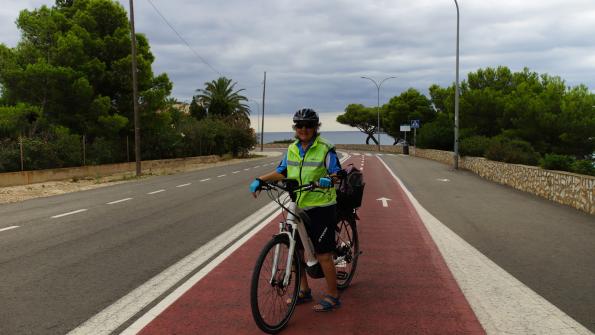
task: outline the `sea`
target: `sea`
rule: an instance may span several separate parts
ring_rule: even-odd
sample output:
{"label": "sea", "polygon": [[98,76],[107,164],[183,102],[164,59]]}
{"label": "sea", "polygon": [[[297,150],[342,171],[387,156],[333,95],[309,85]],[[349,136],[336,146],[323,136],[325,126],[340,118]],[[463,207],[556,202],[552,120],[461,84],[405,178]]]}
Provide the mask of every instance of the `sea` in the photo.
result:
{"label": "sea", "polygon": [[[322,131],[321,135],[332,143],[335,144],[364,144],[367,137],[367,135],[359,131]],[[294,132],[265,132],[263,137],[264,139],[264,143],[270,143],[274,141],[279,141],[291,139],[294,139]],[[393,138],[383,133],[380,134],[381,144],[393,145]],[[260,141],[260,134],[257,134],[258,141]],[[371,139],[369,144],[375,144]]]}

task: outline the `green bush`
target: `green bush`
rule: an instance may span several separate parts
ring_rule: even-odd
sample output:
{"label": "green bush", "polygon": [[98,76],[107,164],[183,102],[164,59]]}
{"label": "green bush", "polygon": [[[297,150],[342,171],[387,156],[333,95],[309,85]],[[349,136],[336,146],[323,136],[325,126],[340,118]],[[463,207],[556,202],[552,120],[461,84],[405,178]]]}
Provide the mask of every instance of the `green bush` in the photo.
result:
{"label": "green bush", "polygon": [[428,148],[442,150],[453,150],[454,136],[454,125],[450,118],[445,113],[440,113],[434,121],[428,123],[418,130],[417,146],[421,148]]}
{"label": "green bush", "polygon": [[486,150],[490,144],[490,138],[483,136],[470,136],[472,137],[463,138],[460,142],[460,155],[464,156],[481,157],[485,155]]}
{"label": "green bush", "polygon": [[20,151],[19,147],[18,142],[12,139],[7,138],[0,140],[0,172],[5,172],[20,171]]}
{"label": "green bush", "polygon": [[575,162],[575,158],[573,156],[554,154],[545,154],[544,158],[540,162],[540,166],[545,169],[552,170],[568,171],[572,171],[572,167]]}
{"label": "green bush", "polygon": [[571,167],[571,171],[575,173],[580,174],[595,176],[595,162],[588,160],[578,160],[573,163]]}
{"label": "green bush", "polygon": [[516,164],[535,165],[539,162],[539,155],[533,148],[530,143],[525,141],[507,138],[500,136],[496,136],[490,140],[490,143],[485,153],[485,157],[491,160],[499,161]]}
{"label": "green bush", "polygon": [[[109,164],[112,163],[120,162],[125,160],[122,154],[120,154],[120,148],[119,143],[114,142],[109,140],[102,137],[98,137],[93,140],[93,142],[87,145],[86,164],[91,165]],[[134,148],[132,146],[131,150],[133,155]],[[133,146],[133,143],[130,144]]]}

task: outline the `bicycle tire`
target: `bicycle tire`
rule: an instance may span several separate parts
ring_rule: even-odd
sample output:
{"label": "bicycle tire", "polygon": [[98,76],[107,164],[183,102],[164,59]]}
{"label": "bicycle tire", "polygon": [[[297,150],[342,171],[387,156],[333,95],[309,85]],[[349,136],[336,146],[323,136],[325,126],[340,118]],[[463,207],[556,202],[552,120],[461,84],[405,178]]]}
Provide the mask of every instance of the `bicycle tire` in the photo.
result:
{"label": "bicycle tire", "polygon": [[[276,235],[265,245],[260,254],[255,265],[252,277],[250,300],[253,318],[259,328],[266,333],[273,334],[277,333],[283,329],[289,321],[294,311],[296,304],[299,291],[300,273],[301,264],[298,255],[294,250],[292,273],[288,285],[283,288],[282,281],[285,271],[289,249],[289,238],[285,235]],[[280,254],[277,274],[272,283],[270,282],[272,270],[273,259],[276,245],[280,247]],[[271,315],[278,311],[281,316],[278,318]],[[291,299],[292,303],[288,304],[287,299]],[[262,297],[259,293],[263,293]]]}
{"label": "bicycle tire", "polygon": [[[337,225],[336,243],[336,247],[334,260],[337,273],[337,287],[340,291],[346,289],[350,284],[354,277],[360,252],[358,235],[356,221],[354,217],[351,216],[346,218],[341,218]],[[340,257],[344,257],[341,261]]]}

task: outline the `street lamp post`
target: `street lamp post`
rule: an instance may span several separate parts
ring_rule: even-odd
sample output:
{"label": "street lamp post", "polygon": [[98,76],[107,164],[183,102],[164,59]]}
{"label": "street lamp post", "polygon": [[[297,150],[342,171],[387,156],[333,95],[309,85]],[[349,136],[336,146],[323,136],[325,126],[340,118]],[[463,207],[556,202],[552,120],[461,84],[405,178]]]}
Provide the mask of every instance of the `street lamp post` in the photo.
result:
{"label": "street lamp post", "polygon": [[459,97],[460,93],[459,82],[459,8],[457,0],[454,0],[456,6],[457,12],[457,22],[456,45],[456,74],[455,97],[455,113],[454,144],[454,170],[458,169],[459,157]]}
{"label": "street lamp post", "polygon": [[378,141],[378,151],[380,151],[380,101],[379,96],[380,92],[380,88],[384,82],[390,79],[397,78],[393,76],[389,77],[388,77],[382,80],[379,85],[374,79],[367,77],[363,76],[360,78],[365,79],[367,79],[373,82],[374,84],[377,88],[377,121]]}

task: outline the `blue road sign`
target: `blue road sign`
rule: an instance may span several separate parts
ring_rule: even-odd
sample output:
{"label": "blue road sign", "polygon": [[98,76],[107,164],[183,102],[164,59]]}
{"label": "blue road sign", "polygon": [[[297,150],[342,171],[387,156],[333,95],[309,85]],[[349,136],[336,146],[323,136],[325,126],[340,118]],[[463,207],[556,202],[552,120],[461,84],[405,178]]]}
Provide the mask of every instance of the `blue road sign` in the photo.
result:
{"label": "blue road sign", "polygon": [[411,128],[416,129],[416,128],[420,128],[420,120],[411,120]]}

